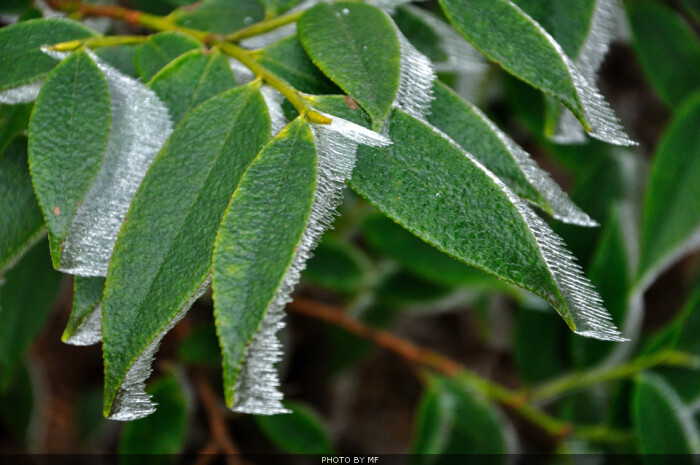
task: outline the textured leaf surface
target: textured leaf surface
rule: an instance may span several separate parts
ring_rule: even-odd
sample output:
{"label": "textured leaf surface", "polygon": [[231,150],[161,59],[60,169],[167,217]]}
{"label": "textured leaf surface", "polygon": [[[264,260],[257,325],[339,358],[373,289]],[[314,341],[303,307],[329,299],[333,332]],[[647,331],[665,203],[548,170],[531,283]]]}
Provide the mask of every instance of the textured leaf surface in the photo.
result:
{"label": "textured leaf surface", "polygon": [[213,279],[215,312],[219,337],[224,357],[224,386],[226,401],[230,408],[234,403],[234,390],[239,388],[237,382],[246,348],[258,331],[268,309],[275,298],[300,243],[310,215],[316,186],[316,150],[309,126],[301,117],[288,126],[260,152],[242,179],[227,210],[216,241],[213,263]]}
{"label": "textured leaf surface", "polygon": [[194,7],[180,12],[176,15],[177,23],[190,28],[204,30],[220,34],[227,34],[262,20],[265,15],[264,9],[258,0],[204,0]]}
{"label": "textured leaf surface", "polygon": [[[459,32],[486,56],[512,74],[558,99],[574,114],[591,136],[617,145],[632,145],[616,117],[592,82],[579,72],[557,42],[535,21],[509,0],[441,0],[441,4],[448,18]],[[500,26],[508,23],[507,29]]]}
{"label": "textured leaf surface", "polygon": [[18,363],[35,337],[44,325],[59,287],[62,276],[51,268],[47,242],[41,241],[25,254],[21,261],[4,276],[4,282],[0,288],[0,353],[0,385],[9,380]]}
{"label": "textured leaf surface", "polygon": [[[674,390],[658,375],[651,373],[645,373],[638,378],[635,384],[635,389],[632,410],[634,425],[640,451],[645,454],[696,454],[700,452],[700,436],[694,424],[689,410],[684,407]],[[693,463],[689,459],[684,463]]]}
{"label": "textured leaf surface", "polygon": [[[428,463],[433,464],[454,463],[449,454],[506,454],[508,450],[506,435],[503,422],[497,409],[479,394],[472,391],[455,380],[438,378],[432,378],[427,389],[422,398],[417,415],[416,430],[413,441],[412,452],[412,463],[419,464]],[[505,458],[494,455],[491,459],[496,463],[505,463]]]}
{"label": "textured leaf surface", "polygon": [[255,416],[258,425],[269,439],[283,451],[292,454],[334,454],[332,442],[326,429],[322,422],[314,412],[300,404],[293,402],[285,402],[285,407],[291,410],[290,414],[270,416]]}
{"label": "textured leaf surface", "polygon": [[106,79],[91,58],[82,50],[67,57],[48,77],[36,102],[29,128],[29,159],[32,177],[37,197],[48,229],[54,268],[60,268],[62,247],[72,221],[86,197],[101,167],[108,144],[111,127],[110,91]]}
{"label": "textured leaf surface", "polygon": [[166,105],[169,109],[172,120],[176,124],[191,110],[206,100],[237,85],[227,60],[218,50],[206,53],[201,50],[193,50],[184,54],[161,70],[152,80],[149,85]]}
{"label": "textured leaf surface", "polygon": [[[185,444],[189,415],[186,395],[177,378],[173,375],[167,375],[154,381],[149,387],[148,391],[160,408],[153,416],[127,423],[122,430],[119,448],[122,463],[141,463],[144,455],[131,457],[128,454],[164,454],[175,455],[181,453]],[[155,456],[156,463],[168,463],[169,460],[162,461],[162,457]]]}
{"label": "textured leaf surface", "polygon": [[90,30],[79,23],[68,20],[44,19],[22,22],[0,29],[0,91],[32,82],[41,80],[57,65],[58,61],[42,52],[40,46],[49,45],[71,40],[85,38],[95,35],[94,31]]}
{"label": "textured leaf surface", "polygon": [[353,2],[341,2],[330,4],[320,4],[306,12],[298,22],[299,39],[314,63],[333,81],[349,95],[354,98],[371,117],[375,125],[381,124],[387,115],[398,91],[401,69],[399,43],[395,28],[386,14],[372,6]]}
{"label": "textured leaf surface", "polygon": [[589,226],[596,224],[572,202],[547,173],[540,168],[529,155],[482,113],[478,108],[462,99],[443,84],[437,82],[433,89],[434,96],[428,121],[436,127],[443,131],[468,152],[472,154],[519,196],[537,205],[560,220],[575,224]]}
{"label": "textured leaf surface", "polygon": [[0,277],[20,258],[27,248],[34,244],[44,233],[44,224],[42,215],[35,198],[28,167],[26,142],[26,138],[16,138],[0,156],[0,219]]}
{"label": "textured leaf surface", "polygon": [[149,81],[163,68],[170,62],[186,52],[203,46],[194,39],[188,36],[179,33],[171,32],[162,32],[151,36],[142,44],[138,47],[135,57],[135,65],[138,73],[144,81]]}
{"label": "textured leaf surface", "polygon": [[85,277],[75,276],[73,290],[73,304],[70,317],[61,339],[68,344],[77,345],[89,345],[97,343],[101,340],[101,301],[105,283],[105,279],[101,277]]}
{"label": "textured leaf surface", "polygon": [[651,169],[644,207],[642,226],[640,274],[643,285],[649,283],[659,271],[669,265],[683,254],[700,244],[700,131],[700,93],[696,93],[687,103],[676,111],[657,148]]}
{"label": "textured leaf surface", "polygon": [[574,331],[592,337],[618,339],[618,331],[607,322],[609,317],[600,305],[598,297],[556,235],[521,201],[504,185],[473,158],[429,126],[395,109],[393,110],[389,135],[394,144],[384,148],[361,147],[351,186],[384,213],[427,242],[469,264],[541,296],[550,302]]}
{"label": "textured leaf surface", "polygon": [[135,57],[140,45],[120,45],[116,46],[100,47],[93,52],[105,62],[126,75],[135,78],[139,78],[139,74],[136,68]]}
{"label": "textured leaf surface", "polygon": [[274,43],[262,50],[257,57],[261,64],[279,76],[283,78],[293,86],[303,92],[321,94],[339,93],[337,86],[330,81],[313,63],[310,59],[296,36],[292,36]]}
{"label": "textured leaf surface", "polygon": [[230,198],[243,172],[270,135],[270,125],[267,110],[256,84],[252,83],[212,98],[192,112],[183,120],[152,164],[135,197],[119,236],[108,274],[103,302],[103,343],[105,363],[105,414],[118,418],[135,418],[152,412],[152,406],[142,393],[143,382],[150,371],[150,362],[163,335],[180,319],[199,294],[210,272],[211,254],[217,229]]}
{"label": "textured leaf surface", "polygon": [[627,3],[627,9],[633,36],[634,49],[647,77],[658,94],[670,107],[677,106],[694,91],[700,88],[700,39],[688,24],[677,14],[665,5],[654,1],[644,0]]}

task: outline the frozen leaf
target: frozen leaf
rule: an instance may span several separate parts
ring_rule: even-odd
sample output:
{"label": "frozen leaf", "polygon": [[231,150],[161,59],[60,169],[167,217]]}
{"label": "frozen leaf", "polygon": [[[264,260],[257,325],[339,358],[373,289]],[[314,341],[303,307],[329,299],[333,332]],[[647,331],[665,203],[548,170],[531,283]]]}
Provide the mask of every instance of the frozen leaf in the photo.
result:
{"label": "frozen leaf", "polygon": [[61,338],[65,343],[73,345],[84,346],[95,344],[102,340],[102,330],[101,326],[102,320],[102,308],[101,301],[105,283],[105,279],[101,277],[85,277],[75,276],[73,291],[73,305],[68,323]]}

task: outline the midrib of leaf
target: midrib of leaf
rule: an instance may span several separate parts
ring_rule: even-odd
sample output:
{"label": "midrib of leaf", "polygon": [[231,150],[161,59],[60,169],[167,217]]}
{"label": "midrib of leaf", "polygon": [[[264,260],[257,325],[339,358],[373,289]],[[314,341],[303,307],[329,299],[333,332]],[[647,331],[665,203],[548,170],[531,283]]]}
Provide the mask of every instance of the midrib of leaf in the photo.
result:
{"label": "midrib of leaf", "polygon": [[[162,265],[166,262],[173,252],[172,248],[175,238],[179,236],[183,226],[187,221],[192,211],[192,207],[199,198],[199,193],[193,200],[188,207],[187,212],[178,226],[176,233],[172,235],[172,240],[168,242],[167,251],[162,256],[158,266],[158,271],[151,278],[148,283],[148,291],[144,294],[139,307],[146,301],[151,293],[151,287],[164,270]],[[213,158],[198,192],[202,191],[201,186],[206,185],[212,171],[216,165],[230,136],[238,121],[242,110],[251,98],[252,94],[250,92],[242,104],[240,105],[235,117],[232,121],[230,128],[227,132],[226,137],[222,139],[222,143],[216,152],[216,156]],[[128,367],[114,388],[114,394],[110,400],[114,399],[128,372],[138,360],[145,349],[149,347],[154,340],[160,335],[180,309],[176,310],[175,314],[171,314],[171,317],[139,351],[137,355],[131,361]],[[206,275],[202,280],[188,296],[189,301],[206,280]],[[106,360],[104,365],[107,366]]]}
{"label": "midrib of leaf", "polygon": [[185,111],[185,115],[192,107],[192,103],[197,100],[196,99],[210,71],[217,56],[214,51],[210,56],[207,57],[207,63],[204,70],[201,75],[195,88],[193,93],[190,98],[187,106]]}

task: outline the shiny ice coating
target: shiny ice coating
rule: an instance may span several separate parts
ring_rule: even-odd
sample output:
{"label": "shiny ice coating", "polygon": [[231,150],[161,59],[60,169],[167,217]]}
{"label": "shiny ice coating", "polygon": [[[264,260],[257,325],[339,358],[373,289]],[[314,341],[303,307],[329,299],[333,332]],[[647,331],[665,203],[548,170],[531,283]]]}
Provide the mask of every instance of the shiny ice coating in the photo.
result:
{"label": "shiny ice coating", "polygon": [[[574,60],[582,75],[591,83],[595,83],[597,79],[597,73],[609,49],[611,43],[615,37],[616,24],[622,14],[622,10],[618,0],[597,0],[586,39]],[[565,109],[561,115],[552,140],[559,143],[569,144],[586,142],[585,133],[579,122],[571,112]]]}
{"label": "shiny ice coating", "polygon": [[496,176],[485,167],[474,157],[462,148],[448,136],[438,129],[433,127],[426,123],[432,130],[451,143],[490,177],[493,181],[508,197],[530,229],[539,248],[543,259],[567,306],[576,327],[575,333],[585,336],[602,340],[617,341],[627,341],[622,336],[612,321],[612,317],[602,305],[602,300],[590,282],[584,275],[582,270],[575,258],[567,249],[562,239],[522,200],[515,194]]}
{"label": "shiny ice coating", "polygon": [[85,317],[73,334],[68,339],[64,341],[66,344],[78,346],[87,346],[99,343],[102,339],[102,304],[100,301]]}
{"label": "shiny ice coating", "polygon": [[415,48],[396,27],[396,31],[399,41],[401,54],[399,87],[393,106],[418,119],[424,119],[429,113],[433,95],[432,89],[433,83],[437,78],[432,62]]}
{"label": "shiny ice coating", "polygon": [[234,400],[232,409],[237,412],[270,415],[288,412],[281,403],[283,395],[279,390],[279,378],[275,365],[282,359],[282,346],[276,333],[284,326],[284,307],[291,300],[290,295],[299,280],[313,249],[324,231],[331,227],[337,207],[342,202],[342,191],[346,180],[351,177],[355,162],[358,145],[385,146],[390,144],[389,140],[379,134],[345,120],[329,115],[323,115],[333,119],[330,125],[311,125],[316,145],[318,163],[317,186],[308,223],[297,251],[277,293],[262,322],[259,330],[246,350],[242,367],[234,389]]}
{"label": "shiny ice coating", "polygon": [[260,91],[267,106],[271,122],[271,132],[273,137],[277,135],[288,123],[283,111],[282,106],[284,99],[283,95],[269,85],[262,85]]}
{"label": "shiny ice coating", "polygon": [[120,228],[135,194],[151,163],[173,130],[167,107],[158,99],[154,92],[142,83],[124,75],[90,54],[105,76],[110,89],[112,110],[112,126],[109,140],[100,172],[73,220],[63,243],[60,270],[67,273],[83,276],[105,276],[114,245]]}
{"label": "shiny ice coating", "polygon": [[28,83],[9,89],[0,92],[0,103],[10,105],[28,103],[35,101],[43,85],[43,80]]}
{"label": "shiny ice coating", "polygon": [[211,278],[207,277],[190,299],[157,335],[132,364],[123,379],[115,395],[108,418],[114,420],[129,421],[145,417],[156,411],[156,405],[151,399],[152,396],[146,393],[146,380],[152,372],[152,365],[155,355],[163,338],[185,315],[191,306],[207,291],[211,284]]}

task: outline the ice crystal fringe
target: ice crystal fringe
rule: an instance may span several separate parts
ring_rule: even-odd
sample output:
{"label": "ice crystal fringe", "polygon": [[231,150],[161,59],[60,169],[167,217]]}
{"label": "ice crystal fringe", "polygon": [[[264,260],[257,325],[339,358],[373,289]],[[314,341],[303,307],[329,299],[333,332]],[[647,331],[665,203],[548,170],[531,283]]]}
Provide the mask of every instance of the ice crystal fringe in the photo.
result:
{"label": "ice crystal fringe", "polygon": [[[618,0],[597,0],[586,39],[579,52],[576,62],[579,70],[588,81],[594,84],[597,80],[597,72],[604,59],[615,36],[618,20],[621,15],[621,10]],[[564,109],[560,117],[555,133],[552,137],[553,141],[566,144],[586,142],[585,133],[574,115],[569,111]]]}
{"label": "ice crystal fringe", "polygon": [[625,341],[615,326],[610,315],[602,305],[602,300],[592,285],[584,275],[574,256],[567,250],[564,243],[539,216],[516,195],[496,176],[485,167],[474,157],[463,149],[447,135],[438,129],[428,125],[434,131],[450,142],[453,146],[459,150],[490,177],[493,181],[508,197],[523,218],[530,229],[551,275],[562,295],[576,327],[575,333],[585,336],[603,340],[618,341]]}
{"label": "ice crystal fringe", "polygon": [[534,24],[562,58],[566,65],[580,101],[585,115],[591,126],[590,136],[607,143],[623,146],[630,146],[637,144],[629,138],[616,115],[599,91],[594,83],[588,80],[566,54],[558,42],[538,23],[516,5],[511,5]]}
{"label": "ice crystal fringe", "polygon": [[417,50],[403,35],[396,27],[400,45],[401,56],[399,88],[393,106],[402,110],[417,119],[424,120],[429,113],[433,95],[432,89],[433,83],[437,78],[431,61]]}
{"label": "ice crystal fringe", "polygon": [[207,291],[211,284],[211,277],[207,277],[191,298],[167,324],[158,334],[133,363],[127,372],[120,385],[114,398],[108,418],[113,420],[128,421],[142,418],[154,412],[157,405],[151,401],[151,396],[145,392],[146,380],[152,372],[152,364],[156,353],[163,338],[185,315],[194,303],[198,299]]}
{"label": "ice crystal fringe", "polygon": [[64,341],[66,344],[78,346],[87,346],[99,343],[102,339],[102,330],[101,326],[102,320],[102,304],[100,301],[83,319],[83,320],[74,332],[68,339]]}
{"label": "ice crystal fringe", "polygon": [[529,183],[543,196],[552,209],[554,218],[566,223],[590,227],[598,226],[597,222],[592,219],[575,204],[571,200],[551,178],[549,174],[540,168],[528,154],[508,136],[504,133],[477,108],[473,107],[477,114],[486,122],[512,155],[520,167]]}
{"label": "ice crystal fringe", "polygon": [[297,251],[277,293],[262,322],[259,330],[248,347],[234,390],[233,410],[238,412],[269,415],[288,412],[281,403],[283,396],[279,389],[280,384],[275,366],[282,358],[282,346],[276,333],[284,327],[284,307],[291,300],[290,295],[298,282],[312,251],[324,231],[331,227],[337,207],[342,202],[342,191],[346,179],[351,177],[359,144],[377,146],[384,146],[390,144],[389,140],[378,134],[348,121],[329,115],[325,115],[332,119],[331,125],[312,125],[318,161],[316,190],[308,223]]}
{"label": "ice crystal fringe", "polygon": [[12,105],[16,104],[29,103],[35,101],[43,85],[43,81],[35,81],[2,91],[0,91],[0,103]]}
{"label": "ice crystal fringe", "polygon": [[61,260],[61,271],[82,276],[105,276],[117,236],[132,200],[151,163],[173,130],[167,107],[158,98],[154,92],[142,83],[124,75],[91,54],[91,56],[105,76],[110,89],[112,110],[112,127],[102,167],[84,202],[77,212],[70,226],[64,242]]}
{"label": "ice crystal fringe", "polygon": [[283,95],[269,85],[263,85],[260,90],[264,100],[267,106],[271,122],[271,132],[273,137],[277,135],[286,125],[287,121],[282,108],[282,104],[284,101]]}

